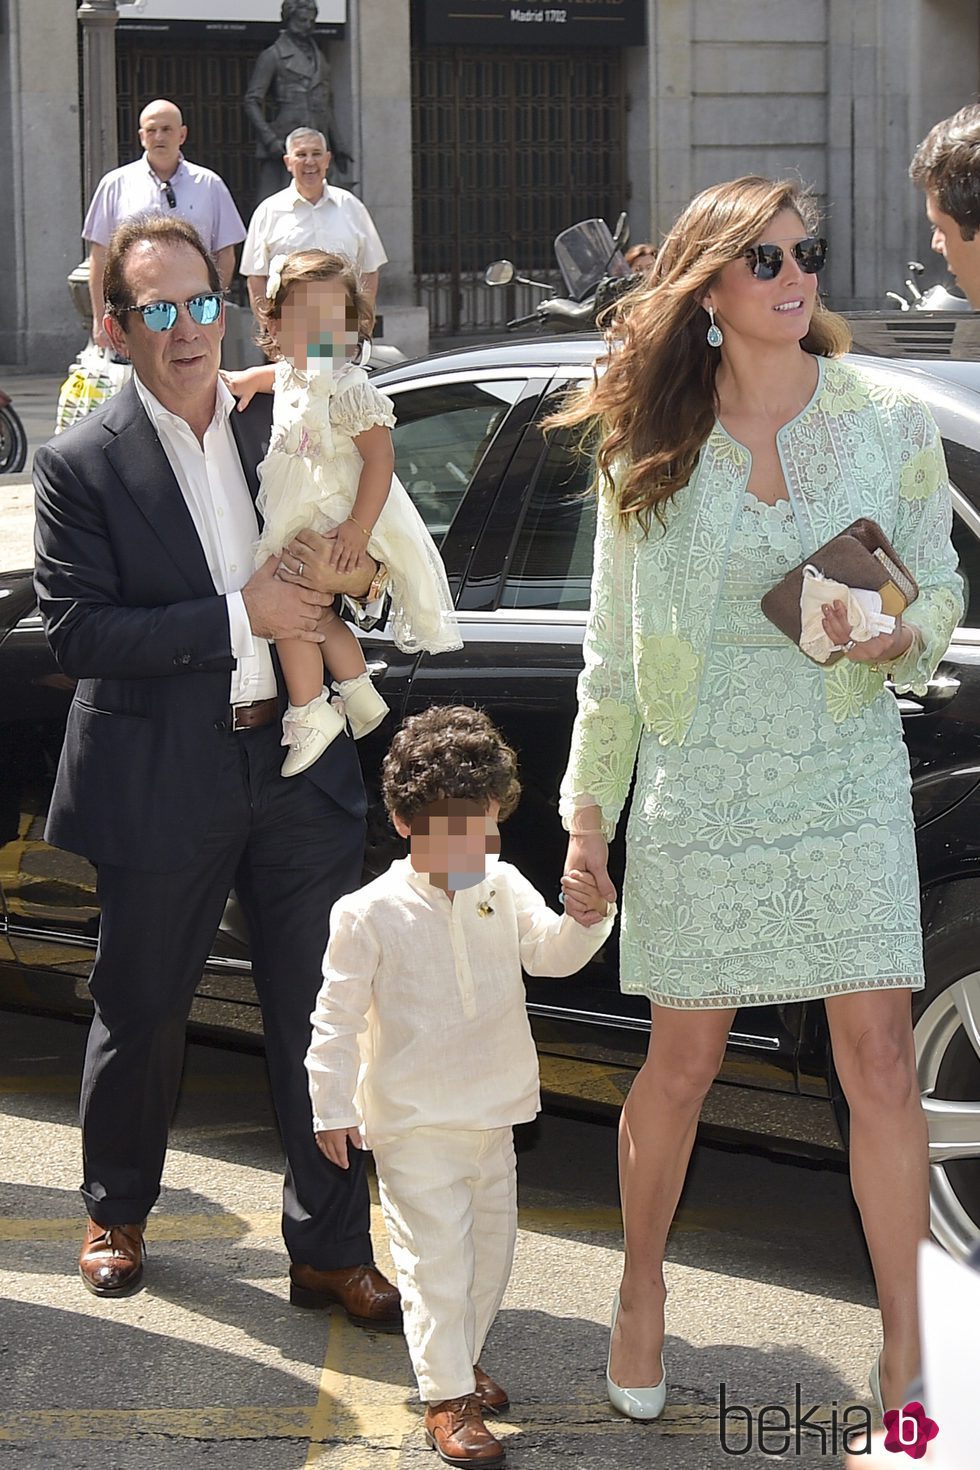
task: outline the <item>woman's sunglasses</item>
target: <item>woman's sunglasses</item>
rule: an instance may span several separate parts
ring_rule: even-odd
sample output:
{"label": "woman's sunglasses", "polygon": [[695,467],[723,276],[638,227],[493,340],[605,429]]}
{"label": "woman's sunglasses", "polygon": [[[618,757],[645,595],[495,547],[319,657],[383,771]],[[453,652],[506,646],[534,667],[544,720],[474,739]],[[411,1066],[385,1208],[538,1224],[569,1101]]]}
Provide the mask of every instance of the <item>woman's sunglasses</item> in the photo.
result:
{"label": "woman's sunglasses", "polygon": [[[752,274],[757,280],[768,281],[778,276],[784,263],[785,252],[779,244],[765,243],[746,249],[743,253]],[[827,254],[827,239],[816,237],[808,237],[793,243],[791,253],[801,270],[807,274],[818,274],[825,266]]]}
{"label": "woman's sunglasses", "polygon": [[215,324],[220,314],[223,299],[221,293],[203,293],[195,296],[181,303],[163,300],[140,306],[119,307],[114,314],[121,315],[127,312],[140,312],[149,331],[159,333],[172,329],[178,318],[180,305],[185,305],[193,321],[198,325],[205,326]]}

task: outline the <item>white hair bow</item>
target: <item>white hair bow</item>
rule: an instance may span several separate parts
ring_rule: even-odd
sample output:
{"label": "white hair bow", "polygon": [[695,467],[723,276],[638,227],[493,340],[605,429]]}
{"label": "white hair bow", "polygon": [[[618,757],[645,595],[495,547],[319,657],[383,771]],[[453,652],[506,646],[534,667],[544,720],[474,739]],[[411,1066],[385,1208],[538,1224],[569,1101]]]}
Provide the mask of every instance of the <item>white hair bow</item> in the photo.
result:
{"label": "white hair bow", "polygon": [[269,267],[266,288],[266,297],[270,302],[274,300],[281,286],[282,271],[288,259],[287,254],[281,253],[272,258]]}

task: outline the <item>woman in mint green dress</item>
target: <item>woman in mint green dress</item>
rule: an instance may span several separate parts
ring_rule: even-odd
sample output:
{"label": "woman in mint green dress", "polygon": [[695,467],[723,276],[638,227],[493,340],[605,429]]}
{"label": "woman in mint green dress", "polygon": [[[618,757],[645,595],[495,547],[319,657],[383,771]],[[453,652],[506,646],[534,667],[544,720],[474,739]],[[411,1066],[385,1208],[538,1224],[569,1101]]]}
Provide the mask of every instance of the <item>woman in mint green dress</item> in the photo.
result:
{"label": "woman in mint green dress", "polygon": [[[622,908],[621,985],[653,1003],[650,1050],[622,1109],[619,1165],[627,1254],[611,1332],[607,1386],[612,1403],[633,1418],[655,1418],[664,1407],[664,1251],[704,1099],[721,1063],[737,1007],[824,998],[838,1076],[849,1104],[851,1177],[876,1275],[884,1341],[871,1386],[891,1406],[918,1369],[916,1248],[928,1231],[927,1137],[915,1072],[910,997],[924,982],[909,768],[896,702],[883,685],[923,693],[962,612],[944,457],[935,423],[915,398],[875,385],[837,358],[850,345],[846,325],[820,305],[816,287],[826,245],[814,236],[810,203],[794,185],[748,177],[704,191],[683,213],[660,251],[655,270],[615,319],[603,373],[555,421],[593,426],[599,433],[596,561],[577,716],[561,801],[572,867],[589,870],[611,896],[605,856],[635,773]],[[854,643],[842,603],[825,604],[824,629],[846,656],[828,667],[810,660],[761,613],[760,598],[787,571],[861,515],[877,521],[915,575],[921,594],[892,633]]]}

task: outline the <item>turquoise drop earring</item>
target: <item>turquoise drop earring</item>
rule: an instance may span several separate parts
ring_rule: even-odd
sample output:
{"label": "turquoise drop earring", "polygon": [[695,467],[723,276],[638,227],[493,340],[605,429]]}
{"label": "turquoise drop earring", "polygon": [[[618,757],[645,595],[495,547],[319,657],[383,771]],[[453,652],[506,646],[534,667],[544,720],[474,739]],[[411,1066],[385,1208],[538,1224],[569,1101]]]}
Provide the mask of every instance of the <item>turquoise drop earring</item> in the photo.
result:
{"label": "turquoise drop earring", "polygon": [[707,306],[706,308],[711,320],[706,336],[707,344],[714,348],[719,348],[723,342],[723,334],[721,328],[715,324],[715,315],[713,306]]}

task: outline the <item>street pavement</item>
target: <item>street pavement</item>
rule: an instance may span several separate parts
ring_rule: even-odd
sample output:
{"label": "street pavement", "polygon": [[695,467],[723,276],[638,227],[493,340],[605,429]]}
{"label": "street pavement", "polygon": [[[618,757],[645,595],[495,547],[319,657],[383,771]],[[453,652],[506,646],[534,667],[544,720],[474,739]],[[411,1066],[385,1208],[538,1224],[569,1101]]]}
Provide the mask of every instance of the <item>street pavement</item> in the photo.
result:
{"label": "street pavement", "polygon": [[[69,1022],[6,1013],[0,1020],[0,1459],[13,1470],[426,1470],[439,1463],[427,1447],[402,1339],[353,1329],[341,1314],[291,1308],[278,1217],[281,1157],[260,1056],[192,1045],[161,1197],[148,1225],[149,1254],[144,1289],[126,1300],[104,1301],[87,1294],[75,1274],[81,1223],[76,1095],[85,1029]],[[855,1402],[867,1403],[866,1373],[879,1344],[873,1286],[844,1174],[727,1149],[700,1146],[669,1249],[668,1408],[656,1425],[634,1425],[613,1413],[603,1394],[609,1308],[620,1272],[621,1246],[612,1127],[549,1116],[519,1132],[520,1231],[514,1276],[483,1356],[484,1366],[510,1390],[512,1406],[499,1426],[510,1470],[633,1470],[710,1470],[733,1463],[757,1467],[779,1458],[806,1467],[841,1465],[831,1430]],[[752,1409],[783,1404],[795,1415],[796,1384],[809,1421],[783,1455],[759,1454],[757,1430],[745,1455],[745,1415],[729,1414],[727,1453],[719,1441],[719,1384],[731,1400]],[[379,1264],[388,1264],[383,1227],[374,1211]]]}
{"label": "street pavement", "polygon": [[30,473],[34,451],[53,434],[61,378],[57,376],[26,374],[0,366],[0,384],[11,398],[13,406],[23,423],[28,439],[28,456],[24,471],[20,474],[0,476],[0,572],[28,568],[33,565],[33,492]]}

